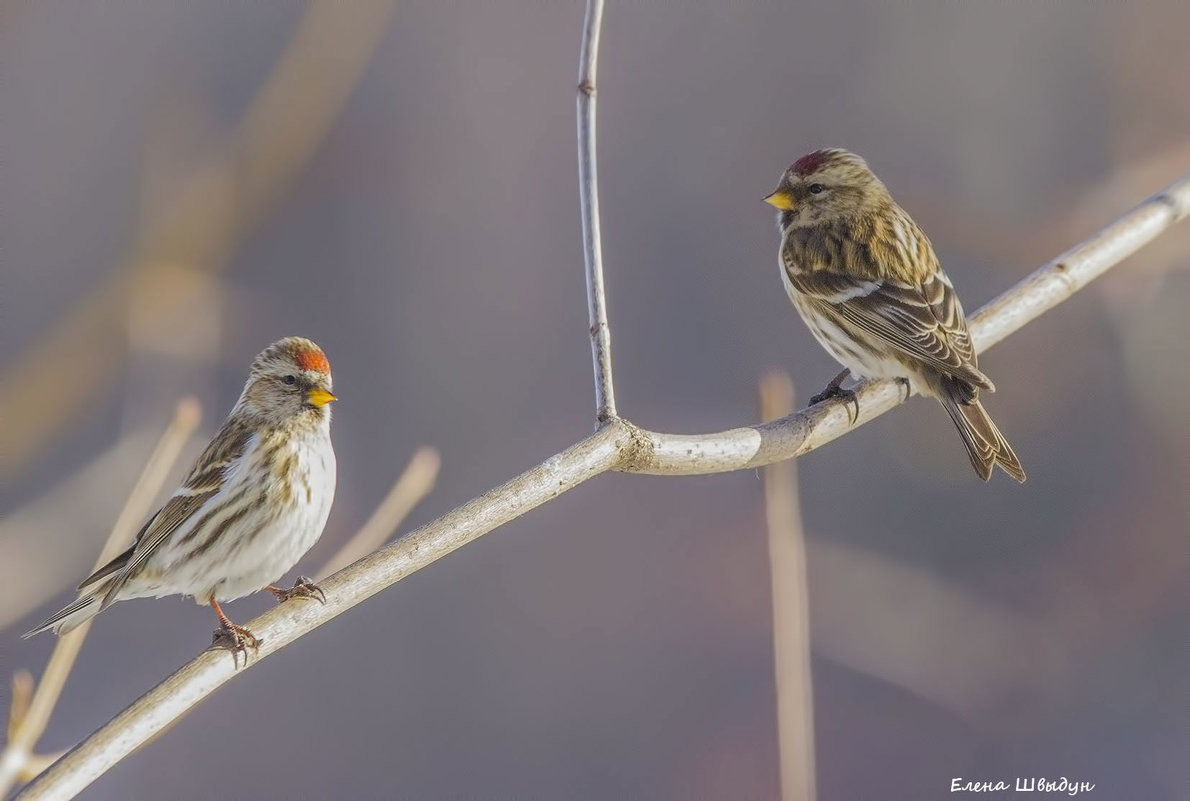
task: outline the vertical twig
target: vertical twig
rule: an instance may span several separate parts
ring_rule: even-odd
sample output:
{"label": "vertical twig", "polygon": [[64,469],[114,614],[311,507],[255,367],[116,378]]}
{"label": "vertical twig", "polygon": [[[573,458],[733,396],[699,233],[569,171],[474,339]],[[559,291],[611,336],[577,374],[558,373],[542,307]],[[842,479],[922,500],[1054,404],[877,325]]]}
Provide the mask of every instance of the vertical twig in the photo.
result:
{"label": "vertical twig", "polygon": [[[781,798],[814,801],[816,790],[812,684],[805,539],[802,525],[795,459],[770,464],[764,471],[764,491],[772,586],[773,630]],[[760,386],[761,418],[767,421],[788,415],[794,408],[795,396],[792,381],[785,372],[773,371],[763,376]]]}
{"label": "vertical twig", "polygon": [[[10,716],[8,740],[0,757],[0,799],[6,795],[12,784],[28,773],[27,766],[36,758],[32,750],[45,728],[77,657],[91,622],[86,621],[73,631],[58,638],[37,687],[23,712],[17,712],[14,692],[14,709]],[[200,407],[196,400],[187,397],[178,404],[174,417],[162,435],[116,520],[95,565],[96,569],[114,557],[128,542],[140,523],[151,511],[152,504],[185,444],[197,426],[200,418]]]}
{"label": "vertical twig", "polygon": [[596,74],[603,5],[602,0],[587,0],[581,46],[577,106],[578,150],[581,213],[591,341],[595,383],[597,422],[603,424],[617,417],[611,363],[611,340],[603,275],[598,197],[596,150]]}

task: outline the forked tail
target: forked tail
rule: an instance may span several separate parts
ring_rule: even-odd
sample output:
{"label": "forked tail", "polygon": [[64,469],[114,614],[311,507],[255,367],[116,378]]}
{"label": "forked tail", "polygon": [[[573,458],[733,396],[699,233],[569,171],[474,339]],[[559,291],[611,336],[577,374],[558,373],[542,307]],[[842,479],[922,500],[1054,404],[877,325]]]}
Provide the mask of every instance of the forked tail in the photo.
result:
{"label": "forked tail", "polygon": [[944,395],[938,399],[950,416],[961,436],[971,462],[977,473],[985,481],[989,480],[994,467],[998,464],[1002,470],[1018,482],[1025,482],[1026,475],[1014,451],[976,398],[965,404]]}

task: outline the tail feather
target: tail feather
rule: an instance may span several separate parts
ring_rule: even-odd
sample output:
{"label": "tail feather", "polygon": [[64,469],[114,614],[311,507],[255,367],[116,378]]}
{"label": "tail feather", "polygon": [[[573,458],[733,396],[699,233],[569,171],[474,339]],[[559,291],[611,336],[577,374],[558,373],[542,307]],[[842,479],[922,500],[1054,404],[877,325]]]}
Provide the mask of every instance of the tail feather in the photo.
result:
{"label": "tail feather", "polygon": [[971,462],[977,473],[984,481],[988,481],[996,464],[1016,481],[1023,483],[1027,477],[1019,460],[1009,444],[976,398],[967,403],[961,403],[950,397],[944,396],[939,398],[940,402],[950,416],[961,436]]}
{"label": "tail feather", "polygon": [[[78,585],[77,590],[83,590],[105,578],[123,569],[132,557],[135,551],[135,544],[95,571]],[[138,533],[138,541],[140,536]]]}
{"label": "tail feather", "polygon": [[101,612],[115,599],[108,597],[110,589],[118,585],[111,578],[113,574],[118,576],[135,551],[134,545],[98,569],[84,580],[79,586],[78,590],[90,590],[32,630],[22,635],[23,638],[28,638],[47,630],[52,630],[56,634],[65,634]]}
{"label": "tail feather", "polygon": [[55,634],[64,634],[72,630],[101,612],[101,599],[97,593],[89,593],[81,596],[75,601],[58,612],[34,629],[22,635],[23,638],[28,638],[47,630],[53,630]]}

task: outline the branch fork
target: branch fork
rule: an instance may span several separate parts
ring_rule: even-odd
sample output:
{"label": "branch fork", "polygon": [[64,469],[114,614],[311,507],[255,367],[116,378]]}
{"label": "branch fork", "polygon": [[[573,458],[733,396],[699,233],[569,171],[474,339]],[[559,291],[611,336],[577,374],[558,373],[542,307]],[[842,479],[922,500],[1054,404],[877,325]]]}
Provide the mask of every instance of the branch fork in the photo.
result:
{"label": "branch fork", "polygon": [[[693,475],[754,468],[801,456],[904,402],[905,394],[896,380],[867,381],[855,388],[860,413],[853,424],[843,402],[827,403],[796,412],[775,421],[698,436],[650,432],[617,415],[611,365],[611,346],[601,254],[595,152],[595,82],[602,0],[588,0],[584,23],[578,87],[578,151],[584,251],[598,427],[594,433],[521,474],[382,549],[361,558],[320,583],[327,595],[327,604],[279,605],[249,623],[264,639],[250,668],[281,648],[412,573],[595,476],[610,471],[664,475]],[[980,310],[970,321],[971,334],[980,353],[1061,302],[1162,233],[1190,212],[1190,178],[1188,174],[1087,240],[1041,268]],[[201,653],[78,745],[24,789],[20,800],[70,798],[236,675],[228,659]]]}

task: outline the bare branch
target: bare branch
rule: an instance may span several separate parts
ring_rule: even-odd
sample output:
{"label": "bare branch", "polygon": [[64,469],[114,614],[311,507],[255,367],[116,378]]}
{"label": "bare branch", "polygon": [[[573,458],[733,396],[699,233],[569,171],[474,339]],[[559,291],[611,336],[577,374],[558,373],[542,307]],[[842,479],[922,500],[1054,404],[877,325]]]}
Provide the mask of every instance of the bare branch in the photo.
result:
{"label": "bare branch", "polygon": [[[781,798],[813,801],[816,797],[816,773],[810,639],[810,624],[806,546],[801,513],[795,459],[766,466],[764,477],[764,492],[771,578],[773,640]],[[792,380],[785,372],[772,372],[763,377],[760,386],[760,408],[762,420],[787,414],[793,409],[795,395]]]}
{"label": "bare branch", "polygon": [[[851,429],[843,405],[832,403],[810,408],[773,422],[703,436],[662,434],[643,430],[616,417],[599,431],[524,473],[343,570],[323,582],[328,604],[279,605],[249,623],[248,627],[264,638],[258,657],[267,656],[408,575],[604,471],[689,475],[751,468],[798,456],[833,440]],[[973,318],[972,331],[981,349],[993,344],[1068,297],[1190,213],[1190,176],[1186,176],[1103,230],[1044,267],[988,305]],[[205,652],[180,669],[55,763],[20,795],[21,799],[67,798],[74,795],[237,673],[225,652]],[[861,411],[858,424],[870,420],[904,400],[896,382],[868,382],[856,389]]]}
{"label": "bare branch", "polygon": [[[645,431],[618,417],[615,407],[599,227],[595,148],[595,82],[602,9],[602,0],[588,0],[583,32],[578,97],[578,141],[582,219],[599,431],[541,464],[322,581],[327,604],[278,605],[247,625],[263,639],[252,665],[408,575],[583,482],[606,471],[691,475],[756,467],[799,456],[841,435],[853,428],[841,403],[825,404],[764,424],[707,435],[672,435]],[[1190,212],[1190,180],[1187,176],[1088,240],[1036,272],[973,317],[971,329],[978,348],[984,350],[1065,299]],[[25,799],[68,798],[78,793],[100,775],[179,717],[237,673],[224,651],[207,651],[180,669],[56,762],[18,797]],[[895,381],[867,382],[856,390],[861,412],[855,426],[878,416],[905,400]]]}
{"label": "bare branch", "polygon": [[588,0],[582,36],[577,104],[578,149],[581,213],[591,341],[595,383],[597,422],[603,424],[617,417],[611,362],[611,341],[603,274],[598,198],[596,147],[596,73],[603,4],[602,0]]}
{"label": "bare branch", "polygon": [[[263,640],[252,661],[240,670],[249,668],[296,639],[413,572],[611,467],[628,440],[621,427],[607,427],[528,471],[321,582],[327,604],[279,604],[246,625]],[[238,673],[226,651],[208,650],[174,673],[61,758],[17,797],[21,799],[61,799],[74,797],[99,776]]]}

